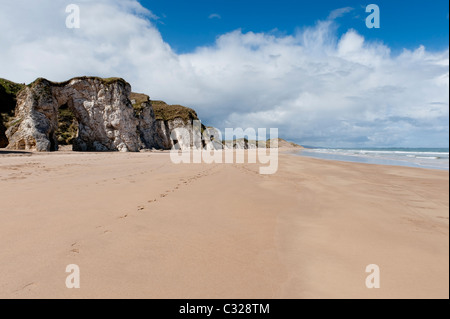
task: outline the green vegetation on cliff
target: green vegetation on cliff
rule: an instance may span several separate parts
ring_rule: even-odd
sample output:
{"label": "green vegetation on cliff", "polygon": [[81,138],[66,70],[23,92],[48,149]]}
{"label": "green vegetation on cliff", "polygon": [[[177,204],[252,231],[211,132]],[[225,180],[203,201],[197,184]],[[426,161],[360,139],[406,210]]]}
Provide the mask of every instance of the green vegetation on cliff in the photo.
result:
{"label": "green vegetation on cliff", "polygon": [[156,121],[157,120],[170,121],[180,117],[185,123],[189,123],[193,120],[198,120],[197,113],[193,109],[189,108],[179,105],[169,105],[162,101],[151,101],[155,114]]}
{"label": "green vegetation on cliff", "polygon": [[8,140],[5,134],[7,128],[7,124],[14,116],[17,99],[17,95],[25,86],[24,84],[20,84],[4,79],[0,78],[0,148],[6,147],[8,144]]}
{"label": "green vegetation on cliff", "polygon": [[78,122],[73,112],[69,109],[67,105],[64,105],[59,108],[58,113],[59,111],[58,118],[58,129],[55,134],[56,134],[58,141],[59,145],[69,145],[73,144],[73,139],[76,138],[77,133],[78,129]]}
{"label": "green vegetation on cliff", "polygon": [[0,78],[0,114],[3,114],[3,120],[8,121],[10,117],[14,115],[14,112],[16,104],[16,97],[19,91],[23,89],[25,86],[24,84],[20,84],[7,80]]}
{"label": "green vegetation on cliff", "polygon": [[4,79],[0,78],[0,87],[2,87],[7,94],[14,95],[14,96],[17,95],[18,92],[25,87],[25,84],[21,84],[17,83]]}
{"label": "green vegetation on cliff", "polygon": [[1,114],[0,115],[0,148],[3,148],[7,146],[8,144],[8,140],[5,134],[6,130],[6,128],[3,123],[3,118]]}
{"label": "green vegetation on cliff", "polygon": [[129,98],[132,103],[133,107],[137,114],[140,114],[145,107],[147,102],[149,103],[150,102],[150,98],[148,95],[137,93],[132,92]]}
{"label": "green vegetation on cliff", "polygon": [[80,77],[76,77],[66,81],[62,82],[54,82],[43,78],[39,78],[27,85],[30,87],[40,84],[43,82],[47,82],[54,86],[60,87],[69,84],[71,81],[76,80],[97,80],[107,85],[112,84],[116,82],[121,82],[124,84],[129,85],[128,82],[121,78],[113,77],[109,78],[105,78],[90,76],[84,76]]}

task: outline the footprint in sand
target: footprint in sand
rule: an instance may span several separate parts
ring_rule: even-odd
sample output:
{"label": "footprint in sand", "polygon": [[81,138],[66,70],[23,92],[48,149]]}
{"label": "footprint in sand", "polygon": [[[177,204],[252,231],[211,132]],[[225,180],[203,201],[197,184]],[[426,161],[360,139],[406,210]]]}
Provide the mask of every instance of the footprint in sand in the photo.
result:
{"label": "footprint in sand", "polygon": [[119,217],[119,219],[126,219],[128,216],[128,214],[126,214],[124,215]]}
{"label": "footprint in sand", "polygon": [[37,284],[33,282],[30,283],[25,285],[21,288],[13,292],[14,294],[17,293],[21,292],[25,290],[28,291],[32,291],[30,290],[37,286]]}
{"label": "footprint in sand", "polygon": [[145,209],[145,207],[143,206],[138,206],[137,210],[138,208],[138,211],[141,211]]}
{"label": "footprint in sand", "polygon": [[70,255],[73,256],[78,255],[80,252],[80,247],[79,247],[80,245],[76,242],[71,245]]}
{"label": "footprint in sand", "polygon": [[105,226],[97,226],[96,229],[98,229],[102,231],[101,234],[101,235],[105,235],[113,232],[107,229],[105,229]]}

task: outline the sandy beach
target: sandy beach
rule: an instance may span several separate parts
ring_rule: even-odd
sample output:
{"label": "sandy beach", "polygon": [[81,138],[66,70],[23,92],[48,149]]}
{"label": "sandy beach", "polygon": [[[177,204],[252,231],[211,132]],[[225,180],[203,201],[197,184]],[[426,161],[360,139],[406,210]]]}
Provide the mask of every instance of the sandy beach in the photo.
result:
{"label": "sandy beach", "polygon": [[[259,164],[172,164],[168,152],[134,153],[10,153],[0,149],[0,298],[449,298],[449,172],[445,171],[329,161],[281,154],[278,173],[274,175],[258,175]],[[79,265],[81,273],[81,289],[66,289],[66,267],[69,263]],[[381,273],[381,289],[368,289],[365,284],[368,264],[379,265]]]}

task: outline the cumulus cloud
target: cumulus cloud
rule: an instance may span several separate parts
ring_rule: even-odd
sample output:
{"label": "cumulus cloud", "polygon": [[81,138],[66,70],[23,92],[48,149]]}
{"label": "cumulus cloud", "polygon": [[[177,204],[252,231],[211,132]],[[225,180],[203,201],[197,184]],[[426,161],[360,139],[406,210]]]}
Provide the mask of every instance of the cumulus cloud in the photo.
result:
{"label": "cumulus cloud", "polygon": [[431,52],[421,47],[394,56],[386,45],[368,41],[353,29],[338,38],[333,20],[328,19],[293,35],[277,36],[272,34],[235,31],[219,36],[214,44],[198,48],[189,54],[176,54],[164,40],[152,20],[154,15],[134,0],[122,0],[78,1],[81,11],[81,29],[69,29],[65,27],[65,6],[71,2],[47,0],[35,1],[16,0],[3,4],[0,14],[0,76],[19,82],[30,82],[41,76],[58,82],[79,75],[119,76],[129,80],[135,91],[149,93],[153,98],[186,105],[195,108],[204,122],[222,129],[226,127],[278,127],[282,137],[309,145],[328,146],[448,146],[449,94],[449,51]]}

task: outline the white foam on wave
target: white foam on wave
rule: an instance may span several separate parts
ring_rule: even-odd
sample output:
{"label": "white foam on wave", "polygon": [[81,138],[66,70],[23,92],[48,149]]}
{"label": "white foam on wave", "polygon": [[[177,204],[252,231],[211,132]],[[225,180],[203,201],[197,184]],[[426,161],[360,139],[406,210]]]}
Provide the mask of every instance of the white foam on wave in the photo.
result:
{"label": "white foam on wave", "polygon": [[422,150],[415,151],[409,150],[375,150],[353,149],[307,149],[307,153],[313,153],[324,154],[320,157],[331,155],[330,159],[343,160],[347,160],[359,162],[376,163],[394,165],[401,165],[432,168],[445,169],[449,169],[449,152],[428,151]]}

